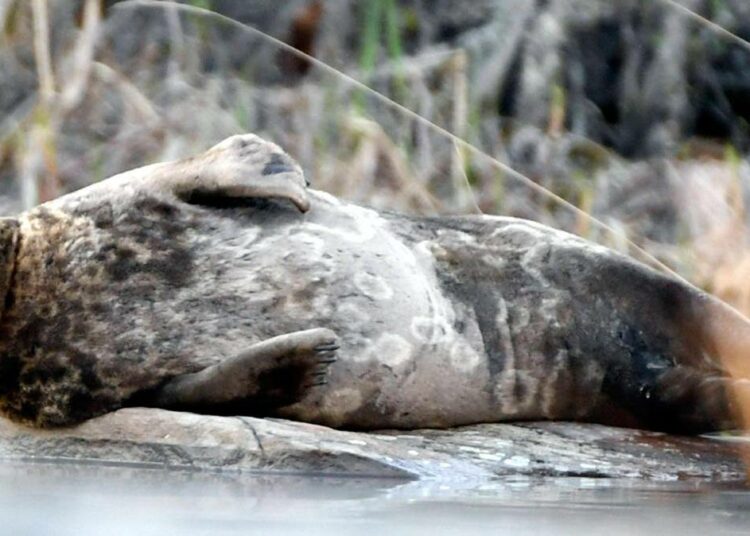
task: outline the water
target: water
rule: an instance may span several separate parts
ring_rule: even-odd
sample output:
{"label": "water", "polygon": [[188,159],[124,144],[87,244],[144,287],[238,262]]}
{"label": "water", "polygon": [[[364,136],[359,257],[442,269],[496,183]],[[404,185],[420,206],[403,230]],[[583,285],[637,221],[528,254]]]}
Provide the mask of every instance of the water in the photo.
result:
{"label": "water", "polygon": [[546,534],[562,535],[571,534],[750,534],[750,489],[740,486],[714,486],[699,482],[656,484],[598,479],[506,479],[490,482],[436,482],[303,476],[235,475],[150,470],[126,467],[85,467],[70,465],[0,464],[0,535],[26,535],[218,535],[265,534],[284,535],[387,535],[512,534],[516,536]]}

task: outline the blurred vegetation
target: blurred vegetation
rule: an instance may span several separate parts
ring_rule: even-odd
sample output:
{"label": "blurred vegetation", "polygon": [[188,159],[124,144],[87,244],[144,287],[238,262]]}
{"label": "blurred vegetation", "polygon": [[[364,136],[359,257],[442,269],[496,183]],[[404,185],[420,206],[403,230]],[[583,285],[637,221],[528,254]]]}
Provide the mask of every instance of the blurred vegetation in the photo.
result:
{"label": "blurred vegetation", "polygon": [[[280,39],[342,71],[460,137],[616,229],[613,235],[503,172],[488,159],[461,149],[436,131],[258,35],[214,17],[180,10],[175,2],[156,7],[101,0],[0,0],[0,209],[8,215],[134,166],[193,154],[236,132],[252,131],[278,142],[300,161],[316,187],[379,208],[424,214],[490,213],[526,217],[568,230],[626,252],[629,238],[686,277],[750,312],[748,235],[750,83],[750,50],[659,1],[551,0],[481,0],[462,2],[443,0],[286,0],[189,0],[185,5],[216,11]],[[750,38],[750,9],[743,0],[681,2],[740,37]]]}

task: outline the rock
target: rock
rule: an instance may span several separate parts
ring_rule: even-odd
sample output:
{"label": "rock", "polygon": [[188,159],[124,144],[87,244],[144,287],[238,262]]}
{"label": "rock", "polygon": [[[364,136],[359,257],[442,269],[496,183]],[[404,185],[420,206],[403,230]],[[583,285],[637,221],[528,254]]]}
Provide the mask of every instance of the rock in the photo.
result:
{"label": "rock", "polygon": [[676,437],[659,433],[576,423],[485,424],[449,430],[389,431],[370,433],[341,431],[310,424],[271,419],[205,416],[154,409],[134,408],[114,412],[67,430],[34,430],[0,419],[0,457],[3,461],[88,464],[236,472],[293,473],[484,481],[500,476],[630,478],[649,480],[704,479],[731,481],[746,478],[741,456],[750,454],[750,448],[708,438]]}

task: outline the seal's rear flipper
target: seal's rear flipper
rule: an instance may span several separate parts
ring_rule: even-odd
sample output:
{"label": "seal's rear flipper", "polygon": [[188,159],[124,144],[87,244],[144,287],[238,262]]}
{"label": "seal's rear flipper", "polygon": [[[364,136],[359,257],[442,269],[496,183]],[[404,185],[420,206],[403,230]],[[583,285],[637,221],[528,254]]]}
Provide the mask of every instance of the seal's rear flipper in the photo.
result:
{"label": "seal's rear flipper", "polygon": [[133,402],[143,405],[216,414],[265,415],[277,408],[283,407],[299,401],[309,388],[324,384],[328,368],[335,360],[335,353],[338,348],[335,335],[331,330],[320,328],[286,334],[257,343],[238,355],[196,373],[175,377],[153,392],[136,397]]}
{"label": "seal's rear flipper", "polygon": [[[639,299],[633,300],[643,313],[643,318],[653,319],[651,326],[642,321],[637,327],[638,337],[620,337],[617,342],[627,350],[629,359],[616,360],[621,366],[611,366],[605,377],[603,391],[606,400],[613,400],[635,418],[634,425],[667,432],[693,434],[725,429],[750,428],[750,322],[735,310],[717,299],[695,289],[675,282],[670,282],[655,293],[656,300]],[[602,411],[595,421],[613,424]],[[652,335],[650,339],[638,338],[642,335]]]}
{"label": "seal's rear flipper", "polygon": [[[631,386],[628,395],[621,394],[620,404],[615,406],[611,405],[592,419],[605,424],[649,429],[664,432],[690,435],[741,427],[738,417],[737,394],[747,393],[747,385],[724,374],[686,366],[675,366],[664,371],[651,381],[644,377],[641,382]],[[629,418],[619,421],[626,413],[630,410]],[[614,406],[618,411],[611,411]]]}

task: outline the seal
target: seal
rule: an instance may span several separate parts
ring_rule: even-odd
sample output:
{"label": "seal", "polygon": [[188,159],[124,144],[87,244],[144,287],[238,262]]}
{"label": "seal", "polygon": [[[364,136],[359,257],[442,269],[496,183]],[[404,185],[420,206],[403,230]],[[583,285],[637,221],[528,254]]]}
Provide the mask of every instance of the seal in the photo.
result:
{"label": "seal", "polygon": [[250,134],[232,137],[197,157],[130,171],[0,222],[0,293],[4,298],[0,321],[0,412],[13,420],[40,427],[69,425],[124,406],[143,405],[219,414],[275,416],[352,429],[446,427],[483,422],[538,419],[581,420],[690,433],[732,427],[738,414],[733,390],[748,377],[745,349],[750,348],[750,326],[738,313],[707,294],[612,251],[566,233],[530,221],[490,216],[423,218],[376,212],[307,188],[300,166],[277,146]]}

